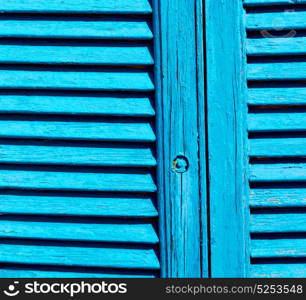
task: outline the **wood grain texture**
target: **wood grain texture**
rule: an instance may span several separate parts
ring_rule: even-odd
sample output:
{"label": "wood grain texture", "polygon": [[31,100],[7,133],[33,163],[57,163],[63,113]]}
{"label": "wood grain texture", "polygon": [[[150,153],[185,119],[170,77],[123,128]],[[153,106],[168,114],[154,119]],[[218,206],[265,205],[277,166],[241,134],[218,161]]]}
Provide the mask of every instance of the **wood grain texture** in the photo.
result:
{"label": "wood grain texture", "polygon": [[255,214],[251,215],[250,224],[250,231],[254,233],[273,233],[294,232],[306,232],[306,218],[304,213],[277,213],[275,214],[271,213],[269,214]]}
{"label": "wood grain texture", "polygon": [[306,193],[305,189],[301,188],[283,188],[279,189],[259,188],[251,190],[250,201],[250,205],[253,207],[306,207]]}
{"label": "wood grain texture", "polygon": [[4,218],[0,218],[0,238],[34,239],[45,240],[79,241],[89,241],[121,243],[137,243],[154,244],[158,243],[158,237],[151,223],[120,222],[108,221],[101,221],[86,219],[73,220],[48,218],[26,218],[6,217]]}
{"label": "wood grain texture", "polygon": [[0,214],[23,215],[44,215],[67,216],[81,216],[127,218],[150,218],[158,216],[158,212],[155,206],[155,201],[149,196],[133,196],[103,195],[105,196],[97,195],[77,195],[47,194],[16,193],[17,192],[9,194],[0,194]]}
{"label": "wood grain texture", "polygon": [[253,258],[257,258],[286,257],[298,258],[299,257],[306,257],[306,239],[259,239],[257,240],[252,240],[252,249],[251,254]]}
{"label": "wood grain texture", "polygon": [[247,186],[246,167],[247,162],[246,153],[245,115],[246,117],[245,92],[246,85],[244,60],[245,40],[242,26],[243,16],[242,1],[238,0],[232,1],[219,1],[211,0],[206,2],[206,22],[207,72],[208,130],[210,201],[210,209],[211,277],[245,277],[248,258],[248,235],[244,228],[247,224],[246,216]]}
{"label": "wood grain texture", "polygon": [[50,41],[48,45],[44,44],[40,45],[38,43],[34,44],[26,44],[18,45],[11,44],[5,45],[0,45],[0,63],[4,63],[15,64],[19,63],[23,64],[57,64],[96,65],[153,65],[153,58],[149,47],[143,46],[134,46],[132,42],[130,46],[126,45],[112,45],[100,46],[76,43],[64,43],[62,44],[58,43],[53,45]]}
{"label": "wood grain texture", "polygon": [[60,172],[60,170],[54,169],[53,171],[25,170],[8,170],[2,169],[0,172],[0,188],[7,189],[27,189],[50,190],[68,190],[91,191],[127,192],[156,192],[156,187],[151,174],[150,173],[124,172],[120,173],[118,171],[106,171],[103,173],[102,171],[90,173],[90,170],[79,170],[76,172]]}
{"label": "wood grain texture", "polygon": [[[272,63],[256,63],[248,65],[248,79],[251,80],[261,81],[268,80],[278,80],[282,81],[289,80],[306,80],[306,62],[284,62],[278,63],[274,62]],[[306,14],[305,17],[306,19]]]}
{"label": "wood grain texture", "polygon": [[91,267],[117,268],[136,269],[149,269],[156,270],[160,268],[158,258],[153,248],[125,248],[105,247],[97,245],[93,247],[77,245],[60,245],[52,243],[42,244],[44,243],[28,243],[24,242],[20,243],[2,240],[0,246],[0,263],[19,263],[49,265],[74,266]]}
{"label": "wood grain texture", "polygon": [[280,5],[297,4],[306,4],[306,0],[243,0],[246,6],[263,6]]}
{"label": "wood grain texture", "polygon": [[138,95],[125,96],[121,94],[104,95],[88,94],[84,96],[73,94],[68,95],[47,93],[33,94],[31,91],[18,93],[15,90],[15,94],[11,92],[0,94],[0,112],[3,113],[30,114],[65,114],[118,116],[141,117],[150,117],[155,115],[155,112],[151,97]]}
{"label": "wood grain texture", "polygon": [[292,11],[272,12],[264,13],[248,14],[246,18],[246,28],[249,30],[276,30],[280,28],[284,30],[305,29],[306,27],[306,11]]}
{"label": "wood grain texture", "polygon": [[63,90],[67,89],[74,90],[97,90],[120,91],[151,91],[155,89],[152,81],[148,72],[130,71],[130,70],[121,72],[113,70],[104,72],[92,71],[65,70],[47,70],[43,69],[25,70],[14,70],[7,69],[3,70],[0,70],[0,88],[11,89],[59,89]]}
{"label": "wood grain texture", "polygon": [[89,0],[85,2],[81,0],[75,0],[72,2],[68,0],[52,0],[54,1],[46,0],[34,0],[30,3],[26,0],[11,0],[7,1],[1,5],[1,12],[24,12],[61,13],[101,13],[108,14],[106,13],[135,14],[147,14],[153,12],[149,0],[135,0],[131,1],[121,0]]}
{"label": "wood grain texture", "polygon": [[250,277],[259,278],[305,278],[306,276],[306,271],[305,264],[294,263],[292,264],[256,264],[251,266],[250,275]]}
{"label": "wood grain texture", "polygon": [[285,38],[279,38],[273,37],[275,38],[267,38],[247,39],[247,54],[253,56],[269,56],[290,55],[306,55],[306,46],[305,48],[306,39],[305,37]]}
{"label": "wood grain texture", "polygon": [[0,146],[0,163],[25,164],[48,164],[71,165],[108,166],[141,167],[152,167],[156,166],[156,161],[153,155],[152,149],[148,147],[146,148],[142,146],[118,147],[105,146],[99,147],[75,147],[70,145],[70,144],[62,146],[37,144],[33,145],[25,145],[21,144],[13,145],[5,144]]}
{"label": "wood grain texture", "polygon": [[253,113],[249,114],[248,119],[248,130],[252,132],[269,132],[267,131],[275,132],[282,131],[286,132],[286,131],[290,132],[295,131],[304,131],[306,128],[306,117],[305,119],[306,114],[303,112],[292,112],[292,113],[284,111],[280,113]]}
{"label": "wood grain texture", "polygon": [[269,158],[278,157],[306,157],[306,142],[305,138],[279,138],[273,137],[275,138],[264,138],[250,139],[249,143],[250,145],[250,156],[253,157],[271,157]]}
{"label": "wood grain texture", "polygon": [[13,38],[30,38],[67,39],[71,39],[75,38],[80,39],[96,39],[145,40],[149,40],[153,38],[149,25],[146,21],[141,21],[113,19],[108,20],[105,18],[68,18],[42,18],[28,18],[12,19],[0,18],[0,37]]}
{"label": "wood grain texture", "polygon": [[120,270],[111,272],[103,271],[84,271],[80,270],[78,271],[58,270],[58,271],[54,270],[50,270],[50,268],[42,269],[15,267],[5,267],[1,266],[0,273],[0,278],[153,278],[158,277],[154,274],[137,272],[133,273],[124,272],[120,272]]}
{"label": "wood grain texture", "polygon": [[302,182],[306,180],[306,163],[277,163],[271,164],[267,163],[265,164],[254,164],[250,166],[250,181],[255,182]]}
{"label": "wood grain texture", "polygon": [[306,88],[300,87],[289,88],[283,87],[279,87],[277,88],[249,88],[248,93],[248,104],[257,106],[261,105],[265,106],[282,105],[306,105]]}
{"label": "wood grain texture", "polygon": [[120,141],[128,141],[151,142],[155,142],[155,135],[150,123],[136,122],[120,122],[118,119],[118,123],[112,122],[97,122],[78,122],[52,121],[54,120],[43,121],[29,120],[31,121],[9,120],[0,120],[0,137],[4,138],[7,137],[23,138],[60,139],[81,140]]}
{"label": "wood grain texture", "polygon": [[[159,125],[159,165],[160,163],[159,182],[159,195],[161,203],[161,220],[160,225],[163,231],[162,253],[163,268],[162,273],[164,277],[202,277],[201,262],[201,219],[200,204],[201,199],[199,181],[200,172],[198,151],[206,151],[199,148],[198,137],[204,134],[204,127],[199,130],[199,118],[198,107],[204,104],[202,83],[197,85],[198,75],[202,76],[203,61],[202,57],[198,57],[199,44],[203,44],[201,20],[201,6],[198,0],[189,1],[163,0],[165,1],[154,1],[159,13],[158,27],[159,41],[157,47],[157,68],[159,76],[157,95],[158,99]],[[206,187],[205,179],[203,177],[203,192]],[[179,156],[178,160],[174,159]],[[182,168],[182,172],[178,169]]]}

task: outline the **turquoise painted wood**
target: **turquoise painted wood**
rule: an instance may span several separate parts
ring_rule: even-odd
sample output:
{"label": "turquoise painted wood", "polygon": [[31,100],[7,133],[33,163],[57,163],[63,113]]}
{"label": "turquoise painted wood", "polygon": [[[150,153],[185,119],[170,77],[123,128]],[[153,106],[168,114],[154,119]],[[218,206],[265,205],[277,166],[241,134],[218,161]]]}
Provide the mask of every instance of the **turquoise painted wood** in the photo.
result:
{"label": "turquoise painted wood", "polygon": [[5,18],[0,20],[0,36],[8,38],[36,38],[59,39],[91,39],[128,40],[149,40],[153,38],[153,35],[147,22],[141,20],[137,22],[133,21],[112,18],[108,20],[95,17],[80,18],[72,16],[68,21],[67,18],[59,17],[54,17],[54,19],[40,17],[42,18],[23,18],[10,20]]}
{"label": "turquoise painted wood", "polygon": [[88,244],[87,247],[82,244],[64,244],[49,242],[44,243],[40,241],[36,243],[24,241],[22,243],[9,240],[2,240],[0,244],[0,263],[21,264],[25,263],[30,264],[52,265],[84,267],[97,267],[122,269],[143,269],[158,270],[160,266],[158,258],[153,248],[142,248],[138,246],[122,248],[112,246],[103,247],[103,245],[95,244]]}
{"label": "turquoise painted wood", "polygon": [[162,1],[153,1],[159,15],[155,15],[155,29],[159,39],[155,47],[156,55],[156,83],[158,131],[157,139],[158,147],[158,183],[160,203],[160,227],[162,231],[160,237],[163,242],[161,250],[162,276],[167,277],[194,277],[208,276],[207,237],[205,233],[207,229],[206,188],[205,127],[204,103],[203,56],[202,47],[203,43],[202,0],[196,0],[190,1],[164,0]]}
{"label": "turquoise painted wood", "polygon": [[305,36],[302,32],[306,27],[305,15],[306,9],[306,1],[274,0],[245,0],[245,25],[247,46],[246,50],[247,58],[246,68],[248,73],[248,103],[249,111],[247,115],[249,137],[248,138],[249,172],[250,198],[249,231],[251,238],[248,272],[249,277],[305,277],[306,242],[305,238],[306,224],[305,205],[306,201],[305,186],[305,124],[304,120],[305,94],[304,81],[306,77],[304,54],[306,50]]}
{"label": "turquoise painted wood", "polygon": [[97,271],[96,269],[89,271],[83,270],[85,269],[74,271],[70,271],[66,269],[61,268],[57,270],[53,268],[41,269],[18,268],[14,267],[9,268],[7,267],[1,267],[0,274],[1,278],[115,278],[155,278],[158,276],[153,273],[143,273],[138,271],[138,273],[120,272],[122,273],[114,272],[109,272],[106,270]]}
{"label": "turquoise painted wood", "polygon": [[251,6],[263,6],[280,5],[297,4],[306,4],[306,1],[304,0],[243,0],[246,5]]}
{"label": "turquoise painted wood", "polygon": [[119,120],[115,122],[112,120],[101,120],[100,122],[96,120],[81,119],[68,121],[56,119],[52,120],[48,117],[48,120],[34,120],[30,116],[28,120],[12,120],[12,118],[7,120],[0,120],[0,138],[21,138],[44,139],[86,140],[107,141],[154,142],[156,138],[150,121],[126,120]]}
{"label": "turquoise painted wood", "polygon": [[2,69],[0,72],[0,88],[5,89],[23,89],[68,90],[89,90],[124,91],[137,91],[146,92],[154,90],[154,86],[149,73],[144,71],[124,70],[102,70],[92,71],[88,69],[82,69],[76,70],[70,67],[63,70],[61,70],[54,68],[47,69],[46,67],[23,67],[23,69],[13,69],[11,66],[6,69]]}
{"label": "turquoise painted wood", "polygon": [[84,195],[79,193],[75,194],[71,193],[57,192],[50,193],[40,192],[32,193],[28,191],[13,191],[10,193],[1,193],[0,213],[7,215],[35,215],[50,216],[85,216],[115,218],[153,218],[158,216],[158,212],[155,206],[155,201],[150,195],[146,196],[134,196],[110,194],[86,194]]}
{"label": "turquoise painted wood", "polygon": [[159,277],[161,265],[159,254],[161,240],[157,224],[160,213],[157,200],[156,107],[155,87],[157,78],[155,70],[155,34],[153,30],[153,6],[150,0],[91,0],[87,1],[45,0],[13,0],[0,4],[0,163],[0,277],[72,277],[123,277]]}
{"label": "turquoise painted wood", "polygon": [[98,65],[116,65],[120,66],[131,65],[153,65],[153,58],[149,46],[143,45],[136,46],[132,43],[118,46],[114,44],[105,45],[100,43],[86,43],[66,42],[62,43],[56,42],[50,42],[47,44],[43,42],[37,42],[29,41],[27,45],[26,41],[21,44],[16,43],[7,45],[0,45],[0,62],[11,64],[15,63],[26,64],[55,64],[68,65],[72,64],[81,65],[89,65],[93,64]]}
{"label": "turquoise painted wood", "polygon": [[251,207],[256,207],[260,208],[271,207],[277,208],[278,207],[282,208],[283,207],[287,208],[290,207],[306,207],[306,199],[305,192],[306,192],[304,188],[287,188],[283,187],[284,188],[257,188],[251,190],[250,199],[250,203]]}
{"label": "turquoise painted wood", "polygon": [[242,25],[242,0],[226,1],[208,0],[206,4],[206,23],[207,107],[208,121],[207,119],[209,170],[209,191],[210,231],[209,235],[210,241],[211,264],[210,277],[247,277],[248,246],[247,209],[247,182],[246,123],[245,69],[244,60],[244,53],[240,52],[244,50],[245,38]]}
{"label": "turquoise painted wood", "polygon": [[121,0],[90,0],[85,2],[82,0],[73,1],[73,3],[69,0],[35,0],[30,3],[26,0],[12,0],[5,3],[1,4],[1,12],[39,12],[44,13],[48,12],[83,13],[106,13],[114,14],[112,13],[127,14],[147,14],[152,12],[152,8],[149,0],[135,0],[131,1]]}
{"label": "turquoise painted wood", "polygon": [[0,105],[0,113],[31,114],[81,115],[116,116],[139,117],[153,117],[155,114],[154,104],[150,96],[133,94],[131,95],[123,95],[119,93],[86,93],[83,95],[79,93],[71,93],[65,94],[47,91],[32,93],[29,91],[3,91],[2,89]]}

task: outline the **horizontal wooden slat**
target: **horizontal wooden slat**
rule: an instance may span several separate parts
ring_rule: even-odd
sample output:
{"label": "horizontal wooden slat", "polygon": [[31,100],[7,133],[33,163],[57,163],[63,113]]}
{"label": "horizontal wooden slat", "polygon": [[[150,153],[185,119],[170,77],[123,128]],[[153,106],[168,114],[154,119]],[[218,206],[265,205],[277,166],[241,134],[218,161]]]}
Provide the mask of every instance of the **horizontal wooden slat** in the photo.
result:
{"label": "horizontal wooden slat", "polygon": [[112,272],[102,271],[93,272],[77,271],[61,271],[45,270],[25,268],[12,268],[0,266],[0,278],[154,278],[157,276],[154,274],[137,272],[131,273],[120,272],[120,270]]}
{"label": "horizontal wooden slat", "polygon": [[263,56],[267,56],[272,55],[274,56],[279,55],[306,55],[306,37],[299,37],[289,38],[291,37],[283,38],[269,38],[263,36],[263,38],[251,39],[247,39],[247,55]]}
{"label": "horizontal wooden slat", "polygon": [[305,189],[301,188],[287,188],[277,189],[261,188],[251,189],[250,196],[250,205],[253,207],[306,207],[306,193]]}
{"label": "horizontal wooden slat", "polygon": [[74,246],[49,244],[33,243],[20,243],[8,242],[6,243],[1,240],[0,249],[0,263],[16,263],[39,264],[50,265],[73,266],[94,267],[138,269],[159,269],[159,261],[154,249],[148,248],[133,248],[95,247]]}
{"label": "horizontal wooden slat", "polygon": [[306,157],[306,138],[258,138],[249,140],[250,146],[250,150],[249,155],[252,157]]}
{"label": "horizontal wooden slat", "polygon": [[305,4],[306,2],[306,0],[243,0],[247,7],[248,6],[253,6],[274,5],[278,5],[295,4]]}
{"label": "horizontal wooden slat", "polygon": [[85,64],[106,65],[153,65],[153,59],[149,47],[143,46],[118,46],[94,46],[75,44],[68,45],[67,43],[63,45],[23,45],[0,45],[0,63],[14,63],[37,64],[76,64],[81,65]]}
{"label": "horizontal wooden slat", "polygon": [[156,165],[156,161],[150,148],[138,147],[81,147],[61,146],[27,145],[0,145],[0,163],[5,163],[40,164],[50,164],[73,165],[111,166],[148,167]]}
{"label": "horizontal wooden slat", "polygon": [[47,13],[54,12],[73,13],[71,12],[80,13],[111,13],[136,14],[141,13],[139,14],[151,13],[152,9],[149,0],[135,0],[131,1],[121,0],[88,0],[85,2],[81,0],[75,0],[72,2],[69,0],[35,0],[30,2],[26,0],[9,0],[11,1],[6,1],[1,4],[0,12],[40,12]]}
{"label": "horizontal wooden slat", "polygon": [[281,213],[283,214],[275,213],[276,214],[270,213],[272,214],[252,214],[250,221],[251,229],[250,227],[251,232],[257,233],[284,232],[306,232],[306,214],[302,213]]}
{"label": "horizontal wooden slat", "polygon": [[61,219],[43,218],[38,219],[28,218],[21,219],[19,218],[0,218],[0,238],[10,238],[50,240],[77,241],[89,241],[106,242],[139,243],[155,244],[158,243],[158,237],[151,223],[121,222],[103,222],[79,220],[74,222],[70,219],[60,220]]}
{"label": "horizontal wooden slat", "polygon": [[298,87],[292,88],[248,88],[248,104],[257,106],[262,105],[266,106],[273,105],[306,105],[306,88]]}
{"label": "horizontal wooden slat", "polygon": [[250,277],[257,278],[305,278],[306,276],[306,264],[255,264],[250,266]]}
{"label": "horizontal wooden slat", "polygon": [[115,71],[104,71],[99,72],[87,71],[82,72],[77,70],[37,70],[0,70],[0,88],[19,89],[53,89],[92,90],[126,91],[151,91],[155,88],[148,72],[139,72],[127,71],[123,72]]}
{"label": "horizontal wooden slat", "polygon": [[72,216],[85,216],[108,217],[132,217],[136,218],[145,217],[156,217],[158,213],[152,198],[143,196],[141,197],[106,196],[102,197],[97,195],[94,197],[75,195],[71,196],[55,195],[42,195],[22,194],[4,194],[0,195],[0,214],[12,214],[47,215]]}
{"label": "horizontal wooden slat", "polygon": [[0,188],[21,189],[32,189],[65,190],[99,191],[124,192],[155,192],[156,188],[151,173],[125,173],[118,173],[118,171],[106,172],[102,173],[102,171],[94,173],[89,173],[89,171],[72,172],[48,171],[12,170],[1,170],[0,171]]}
{"label": "horizontal wooden slat", "polygon": [[113,19],[108,20],[101,17],[97,19],[89,18],[76,19],[70,18],[44,18],[30,18],[16,19],[0,18],[0,37],[17,38],[60,38],[96,39],[145,40],[152,39],[153,35],[148,23],[146,21],[136,20],[119,20]]}
{"label": "horizontal wooden slat", "polygon": [[289,163],[261,164],[252,164],[250,168],[250,181],[255,182],[270,182],[268,181],[277,182],[284,182],[282,181],[295,182],[306,181],[306,163],[293,163]]}
{"label": "horizontal wooden slat", "polygon": [[306,130],[306,113],[298,113],[295,112],[291,113],[253,113],[249,114],[248,119],[248,130],[251,131],[262,132],[273,131],[302,131]]}
{"label": "horizontal wooden slat", "polygon": [[248,30],[273,30],[284,29],[288,30],[295,29],[306,29],[306,12],[302,11],[283,11],[281,12],[257,13],[252,14],[248,14],[246,18],[246,26]]}
{"label": "horizontal wooden slat", "polygon": [[146,142],[155,141],[155,136],[150,123],[140,122],[122,122],[118,121],[118,123],[112,122],[82,122],[46,121],[31,121],[9,120],[0,120],[0,137],[32,138],[63,139],[109,140],[116,141],[142,141]]}
{"label": "horizontal wooden slat", "polygon": [[138,117],[155,116],[154,108],[149,97],[143,96],[129,96],[123,97],[122,95],[106,96],[100,96],[52,95],[47,94],[43,95],[34,95],[30,93],[18,94],[0,94],[0,113],[7,113],[54,114],[70,114],[93,115],[127,116]]}
{"label": "horizontal wooden slat", "polygon": [[289,80],[306,80],[306,62],[290,62],[278,63],[274,62],[272,63],[254,63],[248,64],[248,74],[247,76],[249,80],[255,80],[259,81],[270,80],[282,80],[280,81]]}
{"label": "horizontal wooden slat", "polygon": [[294,258],[301,257],[306,257],[306,239],[257,239],[251,241],[251,256],[254,258],[273,258],[290,257]]}

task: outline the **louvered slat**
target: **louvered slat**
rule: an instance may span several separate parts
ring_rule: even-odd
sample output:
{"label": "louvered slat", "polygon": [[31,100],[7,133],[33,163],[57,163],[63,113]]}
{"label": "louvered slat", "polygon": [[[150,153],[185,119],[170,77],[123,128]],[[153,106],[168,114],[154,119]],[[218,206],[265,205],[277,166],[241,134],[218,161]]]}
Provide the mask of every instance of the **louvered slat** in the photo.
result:
{"label": "louvered slat", "polygon": [[123,196],[109,195],[84,195],[76,194],[68,195],[60,193],[55,194],[51,194],[16,193],[17,192],[9,194],[0,194],[0,214],[10,214],[14,215],[18,214],[23,215],[43,215],[66,216],[81,216],[108,217],[143,218],[150,218],[157,217],[158,213],[151,196],[134,196],[128,197],[128,195]]}
{"label": "louvered slat", "polygon": [[119,173],[119,170],[113,171],[101,171],[79,170],[76,172],[61,172],[55,168],[53,171],[21,170],[8,170],[2,169],[0,172],[0,188],[21,189],[68,190],[95,191],[122,192],[156,192],[156,187],[151,174],[149,173],[142,173],[123,171]]}
{"label": "louvered slat", "polygon": [[0,63],[51,64],[71,64],[84,65],[88,64],[103,65],[153,65],[153,59],[148,46],[136,46],[132,43],[129,45],[125,45],[119,46],[114,44],[112,45],[103,45],[72,43],[50,43],[46,44],[28,44],[16,45],[12,44],[8,45],[0,45]]}
{"label": "louvered slat", "polygon": [[250,157],[267,157],[271,158],[276,157],[306,157],[306,138],[278,138],[254,138],[249,140],[250,146]]}
{"label": "louvered slat", "polygon": [[120,248],[112,246],[106,247],[96,244],[86,246],[77,244],[71,245],[61,245],[48,243],[44,244],[40,243],[19,243],[10,241],[6,242],[3,239],[0,244],[0,263],[22,263],[33,264],[52,265],[73,266],[115,268],[138,269],[159,269],[159,263],[158,258],[153,248],[129,247],[122,247]]}
{"label": "louvered slat", "polygon": [[306,88],[302,87],[293,87],[289,88],[283,87],[277,88],[250,88],[248,91],[248,104],[251,105],[258,106],[263,105],[261,106],[286,105],[306,105]]}
{"label": "louvered slat", "polygon": [[306,29],[306,12],[302,11],[294,11],[294,8],[293,11],[284,11],[278,12],[260,13],[248,14],[246,20],[246,26],[248,30],[276,30],[278,27],[282,29],[292,30],[301,29]]}
{"label": "louvered slat", "polygon": [[149,73],[142,71],[94,71],[66,70],[47,70],[43,69],[25,70],[0,69],[0,88],[13,89],[38,89],[85,90],[96,90],[119,91],[151,91],[155,89]]}
{"label": "louvered slat", "polygon": [[306,239],[254,239],[251,244],[252,249],[251,252],[251,256],[254,258],[276,258],[287,257],[291,258],[306,257]]}
{"label": "louvered slat", "polygon": [[7,144],[0,145],[0,163],[31,164],[49,164],[72,165],[104,166],[145,167],[151,167],[156,165],[156,161],[150,148],[151,147],[131,146],[121,147],[121,148],[113,146],[98,146],[92,147],[64,145],[60,146],[52,145],[41,145],[37,143],[33,145],[11,145]]}
{"label": "louvered slat", "polygon": [[271,233],[294,232],[306,232],[306,221],[305,214],[301,213],[286,213],[288,214],[283,213],[271,214],[273,213],[267,214],[261,214],[252,214],[250,222],[251,228],[251,232],[258,233]]}
{"label": "louvered slat", "polygon": [[0,94],[0,113],[13,113],[22,114],[26,113],[35,114],[67,114],[90,115],[128,116],[131,117],[147,117],[155,115],[153,104],[150,98],[151,97],[138,95],[125,96],[121,94],[101,95],[93,94],[87,94],[84,96],[73,94],[64,95],[47,92],[42,92],[39,94],[34,94],[23,92],[17,94],[15,90],[15,94],[12,92],[8,92],[4,94]]}
{"label": "louvered slat", "polygon": [[248,121],[248,127],[249,131],[261,132],[274,131],[272,132],[279,131],[302,131],[306,130],[306,113],[302,112],[294,112],[292,113],[284,111],[284,113],[253,113],[249,114]]}
{"label": "louvered slat", "polygon": [[295,263],[291,264],[255,264],[251,266],[250,275],[251,277],[258,278],[263,278],[267,277],[272,278],[305,278],[306,276],[306,271],[305,264],[300,263]]}
{"label": "louvered slat", "polygon": [[122,121],[114,122],[110,121],[106,122],[101,120],[100,122],[96,121],[70,122],[47,120],[49,121],[40,121],[32,120],[28,121],[12,120],[0,120],[0,137],[30,138],[55,139],[86,140],[115,141],[127,141],[150,142],[155,142],[155,135],[151,125],[148,121],[142,122],[136,121]]}
{"label": "louvered slat", "polygon": [[306,41],[306,37],[291,37],[279,38],[273,37],[273,34],[269,39],[267,33],[265,37],[264,35],[260,38],[248,39],[247,44],[247,54],[254,56],[267,56],[290,55],[306,55],[306,46],[305,48]]}
{"label": "louvered slat", "polygon": [[306,180],[306,163],[293,163],[287,162],[289,163],[277,163],[271,164],[267,163],[263,164],[252,164],[250,167],[250,181],[255,182],[298,182],[302,181],[302,182]]}
{"label": "louvered slat", "polygon": [[306,4],[306,0],[243,0],[247,7],[248,6],[261,6],[265,5],[267,6],[276,5],[280,5],[297,4]]}
{"label": "louvered slat", "polygon": [[82,0],[75,0],[72,2],[69,0],[34,0],[30,2],[26,0],[11,0],[5,2],[1,4],[1,12],[39,12],[48,13],[52,12],[77,13],[110,13],[131,14],[129,13],[138,14],[144,14],[151,13],[152,9],[149,0],[135,0],[131,1],[123,0],[88,0],[85,2]]}
{"label": "louvered slat", "polygon": [[131,40],[149,40],[153,38],[152,32],[147,22],[145,21],[124,20],[101,18],[94,18],[84,17],[80,19],[71,17],[72,18],[66,19],[64,17],[44,18],[21,18],[12,20],[0,17],[0,36],[8,38],[27,38],[70,39],[98,39]]}
{"label": "louvered slat", "polygon": [[137,272],[133,273],[124,272],[116,271],[118,272],[96,271],[88,271],[88,272],[80,270],[78,271],[62,271],[60,270],[56,271],[46,268],[50,270],[42,269],[31,269],[23,267],[13,267],[9,268],[0,266],[0,277],[3,278],[114,278],[112,277],[121,278],[154,278],[157,276],[154,274]]}
{"label": "louvered slat", "polygon": [[158,241],[158,237],[151,223],[118,222],[105,223],[94,220],[83,219],[72,222],[66,219],[54,219],[50,218],[40,219],[27,218],[23,219],[17,218],[0,218],[0,238],[35,239],[47,240],[76,241],[118,242],[119,243],[137,243],[156,244]]}
{"label": "louvered slat", "polygon": [[282,207],[306,207],[306,190],[302,188],[281,188],[283,189],[277,188],[272,189],[266,188],[251,189],[250,202],[251,207],[257,207],[261,208],[268,207],[275,207],[273,208]]}
{"label": "louvered slat", "polygon": [[[290,80],[306,80],[306,62],[286,62],[278,63],[274,62],[272,63],[254,63],[248,65],[248,79],[251,80],[261,81],[268,80],[277,80],[281,81]],[[305,17],[306,19],[306,14]]]}

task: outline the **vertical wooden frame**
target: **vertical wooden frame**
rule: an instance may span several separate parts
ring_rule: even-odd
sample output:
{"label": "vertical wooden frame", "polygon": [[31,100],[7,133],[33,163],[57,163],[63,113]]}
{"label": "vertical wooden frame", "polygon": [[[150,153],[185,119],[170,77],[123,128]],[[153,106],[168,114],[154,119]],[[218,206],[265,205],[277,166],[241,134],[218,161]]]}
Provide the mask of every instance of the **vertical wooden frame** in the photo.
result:
{"label": "vertical wooden frame", "polygon": [[245,277],[247,273],[248,253],[247,212],[248,179],[247,172],[247,132],[246,121],[247,109],[246,98],[245,61],[243,15],[243,9],[242,0],[206,0],[205,15],[206,34],[207,88],[207,119],[208,137],[210,201],[210,233],[211,277]]}
{"label": "vertical wooden frame", "polygon": [[157,113],[158,159],[158,186],[160,221],[161,255],[162,277],[195,277],[207,276],[207,250],[206,230],[207,226],[206,209],[205,115],[204,104],[203,43],[202,0],[154,0],[155,62],[156,103]]}

